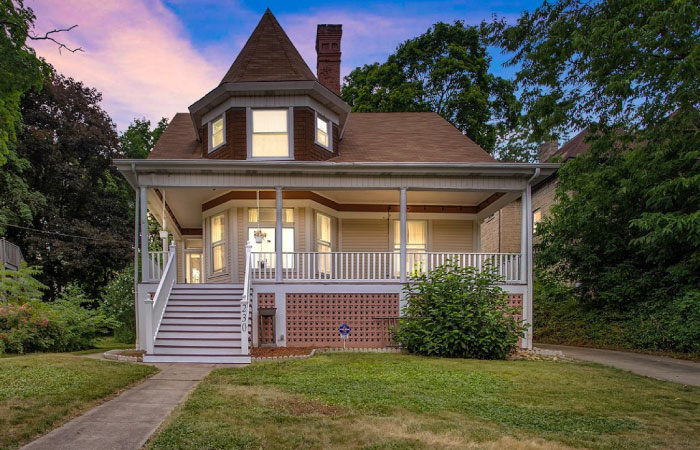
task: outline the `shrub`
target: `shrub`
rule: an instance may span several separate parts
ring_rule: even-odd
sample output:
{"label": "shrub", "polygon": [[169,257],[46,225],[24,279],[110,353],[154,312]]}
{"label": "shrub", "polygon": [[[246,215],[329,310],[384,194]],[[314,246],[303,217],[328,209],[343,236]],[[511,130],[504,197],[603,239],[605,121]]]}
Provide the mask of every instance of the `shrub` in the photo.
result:
{"label": "shrub", "polygon": [[114,318],[120,323],[115,330],[115,337],[117,341],[130,344],[135,342],[136,332],[134,301],[134,293],[133,266],[120,272],[107,285],[103,293],[103,299],[100,310],[106,315]]}
{"label": "shrub", "polygon": [[38,270],[23,267],[19,272],[0,272],[0,352],[19,353],[42,351],[69,351],[92,348],[95,338],[108,332],[116,325],[115,321],[96,311],[87,309],[83,305],[92,303],[79,288],[70,286],[53,303],[45,303],[39,300],[43,286],[32,277]]}
{"label": "shrub", "polygon": [[412,353],[433,356],[475,358],[480,359],[503,359],[513,351],[525,328],[513,318],[519,311],[509,306],[507,293],[496,284],[501,281],[496,274],[488,270],[480,273],[470,267],[465,268],[449,262],[428,273],[413,276],[404,290],[408,301],[398,327],[394,332],[395,340]]}

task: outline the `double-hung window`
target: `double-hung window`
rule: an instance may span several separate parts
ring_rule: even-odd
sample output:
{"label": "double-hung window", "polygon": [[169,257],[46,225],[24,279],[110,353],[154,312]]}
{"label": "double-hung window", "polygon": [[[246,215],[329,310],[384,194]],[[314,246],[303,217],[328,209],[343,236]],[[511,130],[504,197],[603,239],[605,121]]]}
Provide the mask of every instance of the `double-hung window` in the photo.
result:
{"label": "double-hung window", "polygon": [[320,145],[328,150],[332,150],[331,141],[332,126],[330,121],[326,119],[319,115],[316,115],[316,127],[315,140],[316,144]]}
{"label": "double-hung window", "polygon": [[212,274],[217,274],[225,272],[226,268],[226,244],[225,240],[226,236],[225,229],[225,216],[223,212],[210,218],[211,254],[211,268]]}
{"label": "double-hung window", "polygon": [[[428,228],[427,221],[421,220],[407,220],[406,224],[407,226],[406,244],[407,254],[407,270],[408,274],[421,272],[426,270],[427,234]],[[400,269],[399,265],[401,244],[400,221],[394,221],[394,247],[396,267],[396,273],[400,274]]]}
{"label": "double-hung window", "polygon": [[209,129],[210,130],[210,134],[209,138],[210,142],[210,151],[215,150],[221,146],[225,143],[225,137],[224,116],[222,115],[211,121]]}
{"label": "double-hung window", "polygon": [[288,130],[289,126],[289,108],[283,109],[251,109],[251,157],[254,158],[289,158],[291,155],[289,134]]}
{"label": "double-hung window", "polygon": [[330,274],[331,270],[331,250],[332,246],[331,239],[331,218],[325,214],[317,213],[316,218],[316,250],[318,254],[318,268],[320,273],[326,274]]}

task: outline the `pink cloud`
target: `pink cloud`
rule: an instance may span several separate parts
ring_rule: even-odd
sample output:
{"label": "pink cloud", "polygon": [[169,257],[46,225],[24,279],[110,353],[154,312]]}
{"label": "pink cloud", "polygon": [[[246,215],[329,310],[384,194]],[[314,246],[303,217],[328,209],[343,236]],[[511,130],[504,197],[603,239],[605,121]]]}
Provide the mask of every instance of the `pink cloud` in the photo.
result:
{"label": "pink cloud", "polygon": [[81,47],[86,51],[74,53],[59,52],[54,44],[47,42],[37,42],[36,51],[62,73],[75,78],[103,92],[103,107],[116,122],[120,130],[124,130],[133,118],[145,116],[153,122],[162,117],[171,117],[177,112],[186,110],[188,106],[217,85],[231,60],[223,59],[207,59],[194,48],[178,18],[158,1],[123,0],[87,2],[76,0],[35,0],[27,5],[33,8],[38,17],[36,28],[38,34],[50,29],[66,27],[78,23],[78,27],[67,33],[60,34],[60,40],[72,47]]}

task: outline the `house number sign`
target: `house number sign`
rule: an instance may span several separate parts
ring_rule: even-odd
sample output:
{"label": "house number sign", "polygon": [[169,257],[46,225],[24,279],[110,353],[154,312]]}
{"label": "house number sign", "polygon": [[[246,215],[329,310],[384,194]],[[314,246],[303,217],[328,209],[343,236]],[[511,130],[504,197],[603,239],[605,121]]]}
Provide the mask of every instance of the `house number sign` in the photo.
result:
{"label": "house number sign", "polygon": [[241,302],[241,329],[243,333],[247,332],[248,322],[248,303],[246,300],[245,302]]}

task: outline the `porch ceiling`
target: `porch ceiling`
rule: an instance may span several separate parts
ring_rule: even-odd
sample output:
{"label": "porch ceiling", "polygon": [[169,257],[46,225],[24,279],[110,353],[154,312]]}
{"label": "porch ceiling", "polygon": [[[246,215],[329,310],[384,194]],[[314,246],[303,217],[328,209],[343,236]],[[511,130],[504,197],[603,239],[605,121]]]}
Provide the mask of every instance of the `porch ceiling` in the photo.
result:
{"label": "porch ceiling", "polygon": [[[182,229],[199,229],[202,225],[202,211],[219,205],[231,200],[246,200],[250,201],[255,199],[255,191],[247,190],[200,188],[160,188],[159,192],[164,192],[168,207]],[[399,202],[399,193],[393,190],[324,190],[322,191],[287,191],[283,193],[286,200],[309,200],[333,206],[350,206],[352,210],[358,211],[362,209],[360,205],[375,205],[367,211],[375,211],[376,205],[397,206]],[[440,191],[409,191],[407,197],[408,206],[444,206],[477,208],[485,203],[495,193],[486,191],[474,192]],[[162,206],[160,197],[154,194],[149,196],[149,206],[154,214],[160,219]],[[259,193],[261,200],[268,201],[274,199],[274,191],[263,190]]]}

